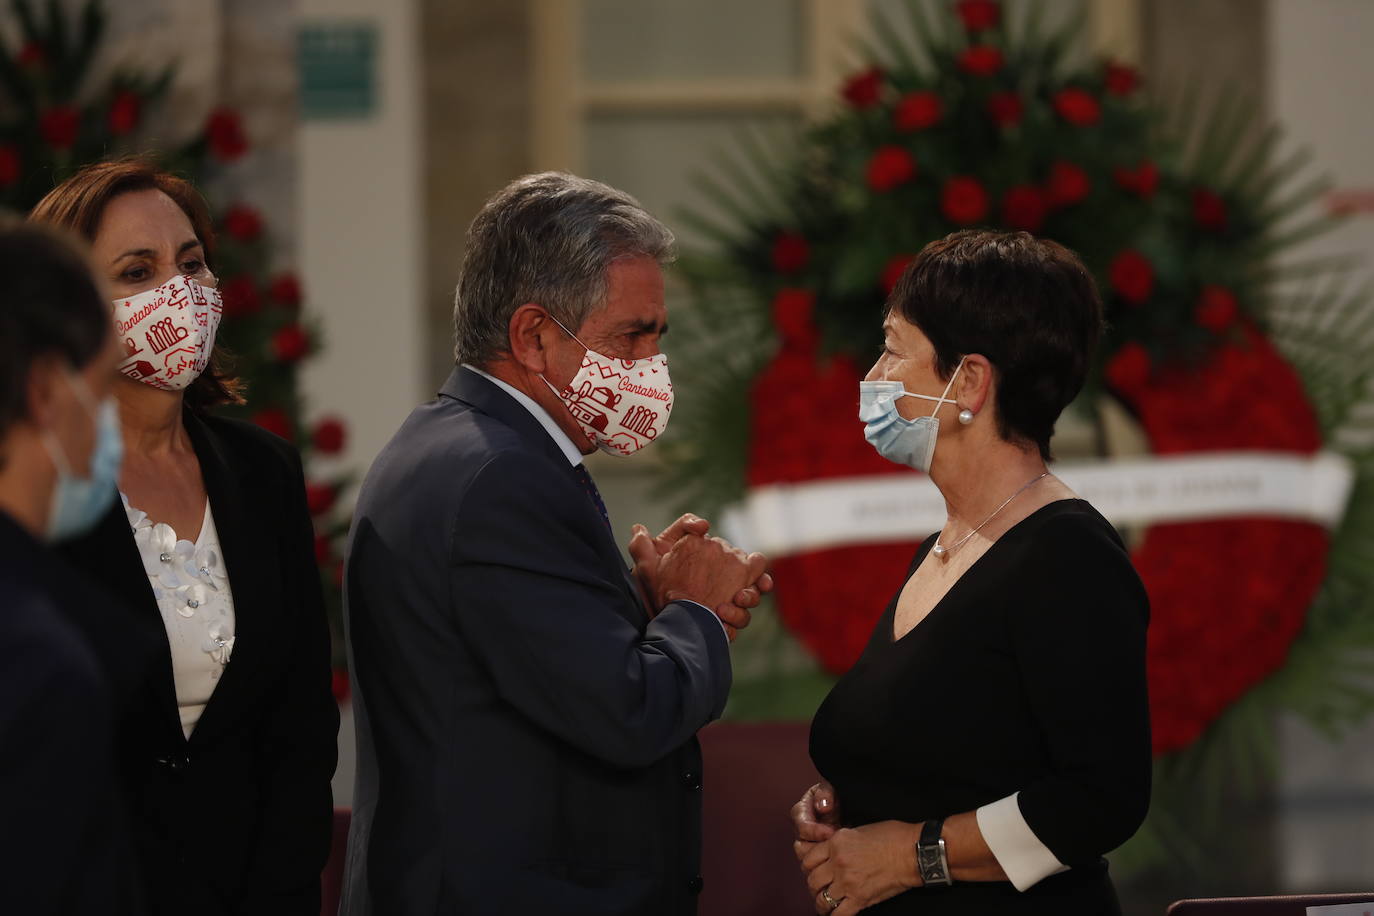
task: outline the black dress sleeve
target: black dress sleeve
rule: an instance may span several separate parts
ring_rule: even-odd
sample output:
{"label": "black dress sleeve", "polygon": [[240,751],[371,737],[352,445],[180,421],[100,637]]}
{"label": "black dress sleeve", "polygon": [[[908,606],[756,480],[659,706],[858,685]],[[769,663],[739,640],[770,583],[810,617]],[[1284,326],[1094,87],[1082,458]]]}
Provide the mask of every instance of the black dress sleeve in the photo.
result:
{"label": "black dress sleeve", "polygon": [[261,814],[239,911],[244,914],[286,914],[315,916],[320,910],[320,875],[328,857],[332,832],[332,796],[330,783],[337,760],[338,709],[331,690],[330,639],[317,564],[315,559],[313,526],[305,499],[302,467],[294,449],[284,448],[283,485],[277,526],[287,585],[284,606],[297,608],[293,631],[282,636],[290,641],[289,656],[294,661],[271,691],[273,705],[259,727]]}
{"label": "black dress sleeve", "polygon": [[1026,600],[1010,607],[1008,624],[1026,698],[1047,751],[1052,773],[1021,788],[1018,798],[1021,813],[1039,840],[1066,866],[1089,864],[1127,840],[1143,821],[1149,802],[1152,764],[1145,663],[1148,598],[1124,548],[1106,522],[1069,516],[1051,519],[1038,534]]}

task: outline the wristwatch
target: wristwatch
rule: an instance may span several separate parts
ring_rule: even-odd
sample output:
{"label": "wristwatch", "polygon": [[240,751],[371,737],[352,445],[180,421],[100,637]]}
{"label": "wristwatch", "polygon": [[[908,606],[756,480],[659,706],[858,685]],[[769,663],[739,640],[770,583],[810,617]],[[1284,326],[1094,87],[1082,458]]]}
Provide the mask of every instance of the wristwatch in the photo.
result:
{"label": "wristwatch", "polygon": [[945,842],[941,836],[943,825],[943,818],[925,820],[916,848],[918,868],[923,884],[927,886],[949,885],[953,883],[949,873]]}

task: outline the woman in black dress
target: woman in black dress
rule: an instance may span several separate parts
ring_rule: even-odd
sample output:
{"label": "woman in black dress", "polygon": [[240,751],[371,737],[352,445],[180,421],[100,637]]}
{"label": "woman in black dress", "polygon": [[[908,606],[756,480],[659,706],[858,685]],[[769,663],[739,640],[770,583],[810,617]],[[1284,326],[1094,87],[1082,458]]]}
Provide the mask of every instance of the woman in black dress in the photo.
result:
{"label": "woman in black dress", "polygon": [[793,810],[797,853],[819,913],[1020,914],[1109,914],[1121,912],[1102,856],[1132,836],[1145,816],[1150,792],[1151,754],[1145,668],[1148,599],[1114,528],[1045,468],[1055,421],[1081,387],[1102,327],[1102,306],[1090,275],[1071,251],[1028,235],[967,230],[928,245],[910,266],[888,300],[883,353],[861,386],[861,415],[868,439],[883,456],[928,472],[947,502],[946,526],[919,547],[904,584],[881,618],[862,656],[821,705],[812,724],[811,755],[825,781],[809,790]]}
{"label": "woman in black dress", "polygon": [[320,873],[328,854],[332,824],[330,780],[335,766],[338,711],[330,690],[329,640],[299,457],[290,444],[251,424],[217,417],[210,408],[237,398],[237,383],[220,369],[214,345],[221,309],[213,272],[213,236],[204,204],[192,186],[141,161],[115,161],[89,166],[58,186],[37,205],[29,219],[63,227],[86,239],[107,290],[120,348],[119,376],[113,387],[125,449],[116,498],[90,533],[62,545],[65,555],[131,613],[119,616],[112,606],[93,607],[83,622],[107,670],[126,671],[132,646],[151,643],[157,651],[118,706],[117,751],[145,896],[152,914],[317,916],[320,908]]}

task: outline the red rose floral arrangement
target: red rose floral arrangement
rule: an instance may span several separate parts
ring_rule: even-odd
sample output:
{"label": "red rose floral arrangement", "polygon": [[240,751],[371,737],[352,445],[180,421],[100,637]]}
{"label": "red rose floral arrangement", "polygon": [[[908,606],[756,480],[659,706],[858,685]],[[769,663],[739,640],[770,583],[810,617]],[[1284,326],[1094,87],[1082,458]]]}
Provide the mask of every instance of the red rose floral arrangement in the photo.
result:
{"label": "red rose floral arrangement", "polygon": [[[756,142],[743,143],[723,182],[703,180],[735,222],[692,212],[691,222],[718,247],[683,259],[695,312],[673,350],[675,374],[708,390],[680,404],[666,442],[666,488],[695,509],[738,501],[752,487],[871,475],[915,475],[880,459],[864,440],[856,417],[857,383],[878,350],[881,304],[915,251],[969,225],[1032,232],[1074,248],[1095,274],[1108,311],[1109,328],[1080,405],[1091,415],[1102,398],[1115,399],[1134,415],[1156,455],[1239,449],[1313,454],[1353,423],[1372,374],[1363,355],[1374,342],[1368,305],[1330,285],[1322,295],[1283,286],[1272,264],[1287,246],[1331,226],[1326,216],[1304,222],[1300,211],[1322,191],[1273,166],[1273,140],[1241,142],[1249,115],[1237,104],[1206,111],[1195,144],[1160,135],[1160,117],[1136,69],[1111,60],[1074,68],[1064,54],[1074,35],[1042,33],[1033,4],[1017,23],[993,0],[960,0],[945,9],[962,41],[913,3],[909,30],[874,21],[875,60],[843,85],[834,113],[775,155]],[[1198,763],[1223,773],[1212,736],[1247,724],[1245,754],[1273,738],[1264,710],[1297,706],[1324,728],[1348,723],[1374,705],[1345,669],[1313,665],[1319,654],[1374,647],[1374,634],[1357,622],[1374,614],[1374,569],[1353,559],[1374,548],[1374,516],[1353,511],[1334,533],[1310,522],[1276,518],[1238,518],[1150,527],[1139,538],[1132,555],[1153,602],[1148,657],[1160,809],[1175,820],[1188,810],[1185,770]],[[838,675],[857,658],[917,545],[878,543],[818,550],[775,559],[777,617],[825,672]],[[737,678],[736,710],[758,696],[759,714],[808,716],[825,684],[773,641],[749,677]],[[721,328],[738,329],[736,340],[771,340],[763,352],[722,357]],[[1374,452],[1352,453],[1360,489],[1374,483]],[[1162,847],[1151,821],[1135,849]]]}

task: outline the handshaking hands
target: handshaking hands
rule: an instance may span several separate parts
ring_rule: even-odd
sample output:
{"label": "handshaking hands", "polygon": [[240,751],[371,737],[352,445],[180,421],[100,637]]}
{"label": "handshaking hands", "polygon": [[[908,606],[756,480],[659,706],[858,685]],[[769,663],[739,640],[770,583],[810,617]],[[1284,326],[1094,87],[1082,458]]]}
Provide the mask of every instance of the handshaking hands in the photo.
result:
{"label": "handshaking hands", "polygon": [[773,589],[773,579],[766,571],[768,559],[761,553],[747,554],[722,539],[709,536],[709,521],[689,513],[682,516],[655,538],[643,525],[635,525],[628,549],[634,564],[634,576],[652,615],[674,600],[690,600],[713,610],[725,626],[730,639],[750,622],[750,609],[758,605],[762,595]]}

